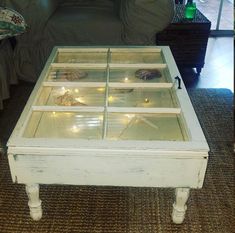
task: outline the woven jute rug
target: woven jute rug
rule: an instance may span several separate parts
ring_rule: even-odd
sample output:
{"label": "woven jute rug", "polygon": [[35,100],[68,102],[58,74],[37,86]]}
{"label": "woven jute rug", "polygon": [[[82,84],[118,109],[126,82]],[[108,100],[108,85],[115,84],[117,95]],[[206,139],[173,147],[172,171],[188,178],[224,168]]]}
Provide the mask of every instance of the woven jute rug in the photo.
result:
{"label": "woven jute rug", "polygon": [[188,208],[185,220],[183,224],[179,225],[172,223],[170,214],[172,210],[173,196],[173,189],[143,188],[115,187],[90,187],[45,185],[41,185],[40,196],[43,202],[43,217],[38,223],[30,219],[29,213],[24,185],[12,183],[6,155],[4,154],[0,156],[0,233],[14,232],[19,233],[94,233],[166,233],[170,232],[177,233],[230,233],[235,232],[234,220],[234,172],[233,149],[233,95],[229,90],[223,89],[196,89],[188,91],[211,150],[208,167],[203,188],[199,190],[192,190],[188,203]]}

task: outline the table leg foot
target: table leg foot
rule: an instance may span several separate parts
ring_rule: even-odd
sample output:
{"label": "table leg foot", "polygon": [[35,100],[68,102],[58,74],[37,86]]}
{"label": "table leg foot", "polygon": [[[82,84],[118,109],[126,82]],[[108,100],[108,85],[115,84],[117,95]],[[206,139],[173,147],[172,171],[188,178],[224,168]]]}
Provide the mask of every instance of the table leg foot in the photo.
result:
{"label": "table leg foot", "polygon": [[30,215],[33,220],[37,221],[41,219],[42,217],[42,213],[41,200],[39,198],[39,185],[37,184],[27,184],[26,187],[26,192],[28,196],[29,199],[28,204],[30,211]]}
{"label": "table leg foot", "polygon": [[176,188],[175,191],[175,201],[173,205],[172,219],[174,223],[179,224],[180,224],[184,221],[185,215],[187,208],[186,202],[187,202],[189,195],[190,188]]}

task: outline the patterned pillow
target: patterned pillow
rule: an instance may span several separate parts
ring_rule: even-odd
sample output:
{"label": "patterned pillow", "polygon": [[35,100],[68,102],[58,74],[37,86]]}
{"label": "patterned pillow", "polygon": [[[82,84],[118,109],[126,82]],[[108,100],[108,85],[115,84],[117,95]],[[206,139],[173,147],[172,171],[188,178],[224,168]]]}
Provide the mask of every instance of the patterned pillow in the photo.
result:
{"label": "patterned pillow", "polygon": [[27,26],[23,17],[17,12],[11,9],[7,8],[0,7],[0,40],[5,38],[15,36],[23,33],[24,32],[25,32]]}

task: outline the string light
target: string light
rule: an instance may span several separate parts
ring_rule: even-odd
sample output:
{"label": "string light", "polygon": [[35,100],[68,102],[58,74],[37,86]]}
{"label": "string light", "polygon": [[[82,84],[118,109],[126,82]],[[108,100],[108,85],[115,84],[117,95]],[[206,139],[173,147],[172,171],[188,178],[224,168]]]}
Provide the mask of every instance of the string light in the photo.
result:
{"label": "string light", "polygon": [[109,96],[108,100],[110,101],[108,102],[112,102],[114,99],[114,97],[113,96]]}
{"label": "string light", "polygon": [[145,98],[144,102],[147,103],[149,103],[149,99],[147,98]]}
{"label": "string light", "polygon": [[77,100],[75,101],[82,102],[81,98],[79,97],[78,97],[74,99]]}
{"label": "string light", "polygon": [[97,88],[98,91],[103,92],[104,90],[104,88]]}
{"label": "string light", "polygon": [[131,119],[136,116],[133,114],[126,114],[125,116],[130,119]]}
{"label": "string light", "polygon": [[103,120],[103,116],[101,115],[97,118],[101,121]]}
{"label": "string light", "polygon": [[79,132],[79,129],[75,124],[71,129],[72,132],[75,133]]}

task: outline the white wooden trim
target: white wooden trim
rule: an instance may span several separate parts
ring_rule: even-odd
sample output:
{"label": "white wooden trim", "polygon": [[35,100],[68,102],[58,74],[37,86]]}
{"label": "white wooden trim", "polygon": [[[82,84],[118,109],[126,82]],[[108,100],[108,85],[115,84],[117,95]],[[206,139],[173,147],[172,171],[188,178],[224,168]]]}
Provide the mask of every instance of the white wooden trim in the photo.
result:
{"label": "white wooden trim", "polygon": [[[110,71],[109,64],[107,67],[107,73],[106,71],[107,75],[106,84],[105,101],[105,105],[104,114],[103,124],[102,139],[105,139],[107,134],[108,121],[107,118],[108,120],[108,115],[107,111],[108,103],[109,89],[108,85],[109,86]],[[107,58],[107,63],[109,63],[110,57],[110,52]]]}
{"label": "white wooden trim", "polygon": [[142,69],[147,68],[145,69],[149,68],[147,69],[153,68],[151,69],[156,68],[163,69],[167,67],[167,65],[166,64],[146,63],[134,63],[136,64],[128,63],[129,64],[123,63],[110,63],[109,65],[111,69],[114,68],[126,68],[124,69],[129,68],[137,68]]}
{"label": "white wooden trim", "polygon": [[[177,97],[178,97],[180,104],[182,112],[182,115],[186,123],[186,126],[188,126],[187,130],[190,135],[189,136],[191,137],[192,141],[196,141],[201,140],[205,142],[206,142],[206,140],[196,115],[189,97],[185,86],[181,76],[178,70],[174,59],[169,47],[165,46],[161,46],[164,56],[168,58],[168,66],[170,74],[171,74],[172,82],[175,82],[174,77],[179,76],[181,80],[181,85],[182,89],[177,89],[177,85],[172,86],[175,88]],[[207,147],[209,151],[209,147],[207,146]]]}
{"label": "white wooden trim", "polygon": [[129,88],[172,88],[173,84],[171,83],[131,83],[115,82],[110,82],[109,85],[109,87],[114,88],[124,88],[128,89]]}
{"label": "white wooden trim", "polygon": [[142,53],[148,52],[153,53],[155,52],[160,53],[161,51],[161,49],[155,46],[156,47],[152,46],[145,46],[135,47],[137,46],[131,47],[133,46],[129,47],[128,45],[128,48],[123,47],[122,49],[122,47],[114,48],[110,47],[110,51],[111,53],[114,52],[144,52]]}
{"label": "white wooden trim", "polygon": [[28,115],[26,117],[25,122],[23,122],[19,132],[19,135],[18,136],[22,137],[23,134],[27,126],[26,122],[27,123],[28,123],[30,119],[33,112],[32,108],[30,108]]}
{"label": "white wooden trim", "polygon": [[8,154],[8,161],[10,165],[11,177],[13,182],[17,182],[17,178],[16,173],[17,175],[17,170],[16,165],[14,159],[14,155],[9,153]]}
{"label": "white wooden trim", "polygon": [[[75,148],[78,150],[86,148],[87,149],[103,149],[107,150],[111,149],[126,150],[143,150],[143,153],[150,150],[159,151],[186,151],[190,153],[193,151],[204,152],[208,152],[208,144],[204,141],[162,141],[126,140],[127,141],[119,140],[92,140],[64,138],[59,139],[51,138],[26,138],[21,137],[13,139],[14,141],[9,140],[8,145],[12,145],[8,149],[8,153],[13,153],[12,150],[17,154],[22,153],[21,148],[23,147],[27,148],[31,147],[36,148],[36,147],[55,148]],[[24,151],[24,154],[27,154],[27,151]],[[17,147],[14,146],[17,145]]]}
{"label": "white wooden trim", "polygon": [[201,170],[205,173],[203,169],[206,159],[201,158],[183,159],[151,158],[147,160],[143,157],[133,158],[135,157],[128,157],[122,158],[118,157],[92,156],[86,157],[88,156],[82,154],[79,156],[38,156],[17,155],[17,163],[16,161],[18,182],[23,183],[63,184],[82,185],[104,185],[123,186],[146,187],[184,187],[201,188],[203,181],[198,176]]}
{"label": "white wooden trim", "polygon": [[165,114],[179,114],[181,113],[181,109],[179,108],[150,108],[130,107],[108,107],[108,112],[119,113],[143,113],[148,114],[148,113]]}
{"label": "white wooden trim", "polygon": [[32,110],[35,111],[55,112],[102,112],[104,111],[104,107],[87,106],[83,107],[85,106],[32,106]]}
{"label": "white wooden trim", "polygon": [[87,47],[71,46],[60,46],[62,47],[57,47],[59,53],[68,52],[72,52],[70,53],[77,52],[100,52],[107,53],[108,51],[108,46],[107,48],[97,47]]}
{"label": "white wooden trim", "polygon": [[47,82],[43,82],[43,86],[46,87],[68,87],[72,88],[79,87],[93,87],[95,88],[100,87],[104,87],[106,86],[106,82],[59,82],[55,81],[53,82],[45,81]]}
{"label": "white wooden trim", "polygon": [[49,72],[49,69],[51,62],[55,56],[56,52],[57,54],[57,49],[55,46],[51,54],[48,59],[43,70],[42,71],[40,76],[30,96],[18,121],[10,137],[9,142],[20,136],[26,125],[30,116],[31,116],[31,110],[30,112],[31,106],[33,106],[36,101],[38,96],[40,95],[40,91],[38,90],[42,89],[42,85],[41,84],[46,77],[48,72]]}
{"label": "white wooden trim", "polygon": [[33,156],[38,155],[45,156],[49,155],[56,156],[64,156],[66,153],[66,156],[78,156],[82,154],[89,157],[94,156],[101,157],[99,156],[110,157],[116,156],[123,157],[142,157],[144,152],[146,158],[152,157],[155,158],[159,158],[161,157],[175,159],[182,159],[199,158],[203,158],[208,159],[208,152],[199,151],[175,150],[177,151],[165,150],[156,150],[151,149],[145,150],[146,149],[140,150],[137,148],[128,149],[124,148],[125,149],[115,148],[95,148],[97,149],[78,147],[80,146],[74,147],[65,148],[45,147],[35,147],[22,147],[16,148],[14,147],[10,148],[10,152],[17,154],[28,154]]}
{"label": "white wooden trim", "polygon": [[51,66],[53,68],[72,68],[89,69],[105,69],[107,65],[105,60],[105,63],[94,63],[96,62],[90,63],[52,63]]}

